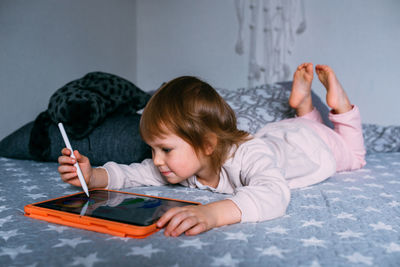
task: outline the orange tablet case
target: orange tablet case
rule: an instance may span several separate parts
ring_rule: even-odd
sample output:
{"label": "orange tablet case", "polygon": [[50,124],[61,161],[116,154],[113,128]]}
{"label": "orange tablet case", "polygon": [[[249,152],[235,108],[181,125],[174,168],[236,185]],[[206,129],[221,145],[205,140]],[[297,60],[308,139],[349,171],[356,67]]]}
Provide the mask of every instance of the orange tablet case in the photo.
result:
{"label": "orange tablet case", "polygon": [[[156,222],[148,226],[141,226],[124,223],[103,219],[102,219],[61,211],[35,206],[35,205],[49,201],[51,201],[67,197],[82,194],[80,193],[70,195],[30,204],[24,207],[25,215],[32,218],[42,220],[49,222],[83,229],[122,237],[139,238],[144,238],[160,230],[160,228],[156,228]],[[96,190],[110,191],[138,196],[169,200],[177,201],[190,204],[202,205],[201,203],[175,199],[160,197],[146,195],[105,189],[93,189],[88,192]]]}

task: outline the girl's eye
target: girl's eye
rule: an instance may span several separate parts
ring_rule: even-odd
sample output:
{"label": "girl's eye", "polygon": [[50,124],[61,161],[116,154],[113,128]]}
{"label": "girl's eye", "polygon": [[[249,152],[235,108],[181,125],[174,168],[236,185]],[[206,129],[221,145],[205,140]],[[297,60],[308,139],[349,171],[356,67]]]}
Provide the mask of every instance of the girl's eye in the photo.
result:
{"label": "girl's eye", "polygon": [[166,153],[170,152],[172,149],[168,148],[162,148],[162,151]]}

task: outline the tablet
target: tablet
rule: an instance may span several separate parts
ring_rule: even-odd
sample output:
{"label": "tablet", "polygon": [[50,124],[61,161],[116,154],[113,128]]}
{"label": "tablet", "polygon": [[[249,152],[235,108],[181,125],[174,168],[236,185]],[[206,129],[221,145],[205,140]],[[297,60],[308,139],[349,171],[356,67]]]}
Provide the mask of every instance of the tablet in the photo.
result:
{"label": "tablet", "polygon": [[83,192],[27,205],[24,207],[25,215],[29,217],[55,223],[123,237],[140,238],[146,237],[160,230],[156,225],[157,220],[169,209],[175,207],[180,207],[188,205],[199,205],[200,203],[174,199],[137,194],[103,189],[91,189],[89,197]]}

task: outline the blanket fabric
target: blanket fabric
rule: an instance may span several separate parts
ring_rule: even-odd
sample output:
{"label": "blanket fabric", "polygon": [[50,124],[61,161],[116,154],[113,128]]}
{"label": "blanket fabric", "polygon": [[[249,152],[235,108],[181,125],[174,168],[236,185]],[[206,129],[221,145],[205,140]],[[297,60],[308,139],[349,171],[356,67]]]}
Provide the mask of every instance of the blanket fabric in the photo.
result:
{"label": "blanket fabric", "polygon": [[31,132],[29,144],[29,150],[32,156],[38,160],[45,160],[48,156],[50,152],[49,126],[62,121],[69,136],[74,139],[80,139],[84,138],[88,135],[110,114],[134,114],[145,106],[150,97],[150,95],[142,91],[131,82],[120,77],[112,74],[101,72],[92,72],[79,79],[71,81],[56,91],[51,97],[49,101],[48,109],[39,114],[35,121]]}

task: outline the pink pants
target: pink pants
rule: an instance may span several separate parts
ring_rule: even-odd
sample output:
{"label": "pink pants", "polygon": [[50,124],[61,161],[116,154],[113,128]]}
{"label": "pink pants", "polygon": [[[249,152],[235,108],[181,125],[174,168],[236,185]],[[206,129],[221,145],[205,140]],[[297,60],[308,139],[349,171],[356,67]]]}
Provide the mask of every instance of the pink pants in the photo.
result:
{"label": "pink pants", "polygon": [[329,113],[329,118],[332,122],[334,126],[334,130],[324,125],[320,114],[316,109],[305,115],[301,116],[301,118],[306,118],[308,122],[307,123],[325,142],[331,149],[336,160],[337,171],[347,171],[361,168],[366,164],[365,159],[366,149],[365,151],[362,129],[360,112],[357,106],[353,106],[353,109],[345,113],[337,114]]}

